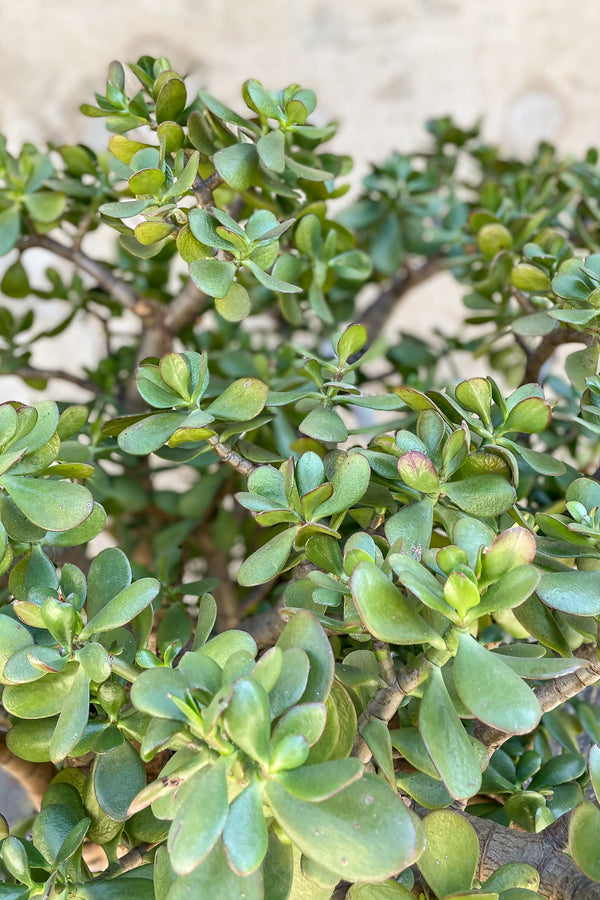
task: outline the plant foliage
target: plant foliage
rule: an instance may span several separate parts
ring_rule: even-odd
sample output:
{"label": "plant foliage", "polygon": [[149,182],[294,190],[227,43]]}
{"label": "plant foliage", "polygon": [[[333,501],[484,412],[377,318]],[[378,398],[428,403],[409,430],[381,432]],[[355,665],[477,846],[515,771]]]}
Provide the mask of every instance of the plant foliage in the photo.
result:
{"label": "plant foliage", "polygon": [[[0,140],[0,254],[6,257],[0,312],[0,373],[19,376],[33,390],[51,385],[57,400],[0,403],[0,675],[6,760],[31,763],[47,774],[41,807],[27,823],[1,824],[2,898],[177,900],[188,897],[284,900],[431,898],[522,900],[536,896],[597,897],[600,764],[600,716],[585,688],[600,680],[597,640],[600,611],[600,377],[598,373],[600,298],[600,169],[596,152],[568,161],[544,144],[530,163],[512,159],[445,117],[428,123],[429,149],[410,155],[393,154],[367,174],[360,197],[342,208],[351,160],[324,149],[337,127],[312,125],[316,94],[295,84],[275,93],[251,78],[242,87],[243,113],[201,90],[195,97],[167,59],[143,57],[128,69],[112,62],[104,92],[80,111],[104,119],[111,138],[101,154],[81,145],[26,146],[14,156]],[[465,287],[468,332],[424,341],[407,333],[388,347],[382,335],[387,315],[410,287],[444,267]],[[101,325],[108,352],[81,372],[39,362],[57,357],[38,344],[93,319]],[[443,379],[438,363],[466,349],[495,375]],[[36,247],[71,263],[36,274],[28,259]],[[62,301],[59,321],[44,330],[39,312],[47,299]],[[489,856],[491,827],[503,829],[506,859]],[[537,834],[539,867],[514,861]],[[375,299],[359,314],[355,299],[364,286]],[[555,821],[568,816],[568,838],[557,844]],[[561,344],[573,344],[561,370],[553,354]],[[94,242],[96,230],[115,236],[113,242]],[[87,248],[115,245],[113,257]]]}

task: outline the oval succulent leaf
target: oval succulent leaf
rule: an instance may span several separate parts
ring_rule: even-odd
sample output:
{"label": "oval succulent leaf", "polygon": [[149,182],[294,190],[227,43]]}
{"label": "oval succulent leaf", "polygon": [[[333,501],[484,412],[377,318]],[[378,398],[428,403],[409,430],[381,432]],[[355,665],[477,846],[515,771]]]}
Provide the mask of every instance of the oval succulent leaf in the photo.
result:
{"label": "oval succulent leaf", "polygon": [[375,637],[381,640],[403,645],[429,643],[441,649],[445,649],[445,643],[440,635],[414,611],[400,592],[383,572],[372,562],[365,560],[354,568],[350,583],[354,602],[367,631]]}
{"label": "oval succulent leaf", "polygon": [[266,790],[267,799],[279,824],[303,853],[340,877],[352,881],[382,880],[411,865],[423,851],[423,840],[421,827],[388,785],[373,775],[365,776],[334,795],[320,802],[310,802],[298,799],[276,781],[268,782]]}
{"label": "oval succulent leaf", "polygon": [[160,590],[160,582],[154,578],[143,578],[131,584],[114,597],[90,619],[79,636],[84,639],[95,633],[102,633],[128,623],[152,602]]}
{"label": "oval succulent leaf", "polygon": [[453,674],[458,694],[465,705],[475,716],[493,727],[511,734],[524,734],[529,732],[538,724],[541,717],[541,709],[535,694],[503,660],[499,654],[492,653],[483,647],[468,633],[462,631],[459,635],[459,645],[453,669]]}

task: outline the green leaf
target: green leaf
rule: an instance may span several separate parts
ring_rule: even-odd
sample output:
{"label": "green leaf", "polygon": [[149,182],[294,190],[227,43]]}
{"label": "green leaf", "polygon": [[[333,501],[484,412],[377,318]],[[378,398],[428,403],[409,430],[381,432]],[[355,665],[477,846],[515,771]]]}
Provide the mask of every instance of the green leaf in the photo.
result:
{"label": "green leaf", "polygon": [[346,900],[413,900],[413,895],[402,885],[393,879],[379,884],[356,884],[352,885],[346,895]]}
{"label": "green leaf", "polygon": [[130,563],[123,551],[117,548],[108,547],[101,551],[92,561],[88,575],[87,596],[87,613],[90,618],[96,615],[106,604],[111,599],[131,584],[132,576]]}
{"label": "green leaf", "polygon": [[5,271],[0,287],[1,292],[10,298],[22,298],[27,296],[30,291],[30,287],[26,271],[19,258]]}
{"label": "green leaf", "polygon": [[21,221],[19,212],[19,208],[15,205],[5,210],[0,213],[0,256],[7,254],[16,245],[20,232],[20,225]]}
{"label": "green leaf", "polygon": [[136,422],[123,430],[118,436],[117,441],[120,448],[126,452],[135,455],[146,455],[154,452],[166,444],[171,437],[187,420],[188,412],[167,412],[150,415]]}
{"label": "green leaf", "polygon": [[429,497],[422,500],[408,505],[399,510],[399,512],[387,519],[384,527],[387,540],[392,546],[401,541],[402,551],[407,554],[413,554],[416,550],[420,553],[429,548],[433,523],[433,502]]}
{"label": "green leaf", "polygon": [[462,510],[472,516],[483,517],[497,516],[511,508],[516,499],[516,494],[512,485],[500,476],[492,475],[477,475],[461,481],[446,482],[443,487],[444,494]]}
{"label": "green leaf", "polygon": [[138,754],[128,741],[124,740],[121,744],[97,756],[93,772],[93,786],[99,804],[104,813],[114,820],[119,821],[125,821],[128,817],[128,810],[131,803],[146,783],[146,776],[144,767]]}
{"label": "green leaf", "polygon": [[543,574],[536,592],[543,603],[552,608],[567,613],[580,616],[595,616],[600,614],[600,574],[596,571],[573,571]]}
{"label": "green leaf", "polygon": [[227,296],[232,286],[236,270],[235,263],[209,258],[207,259],[195,259],[190,264],[190,272],[192,279],[197,286],[208,295],[221,300]]}
{"label": "green leaf", "polygon": [[534,534],[521,527],[515,527],[502,532],[484,552],[482,559],[482,568],[479,581],[488,584],[499,579],[504,574],[512,569],[532,562],[536,552],[536,544]]}
{"label": "green leaf", "polygon": [[[486,890],[502,892],[514,889],[528,890],[534,892],[538,890],[540,882],[540,877],[536,869],[526,863],[513,862],[505,864],[495,870],[492,874],[482,885]],[[518,895],[512,900],[520,900]],[[522,900],[527,900],[526,895]]]}
{"label": "green leaf", "polygon": [[185,680],[179,671],[161,666],[146,670],[137,677],[131,689],[131,700],[135,707],[151,716],[163,719],[172,719],[182,721],[187,721],[185,716],[179,707],[174,704],[171,698],[176,697],[181,700],[185,700],[187,685]]}
{"label": "green leaf", "polygon": [[249,294],[244,286],[236,282],[233,282],[227,294],[222,298],[215,298],[215,310],[226,320],[232,322],[239,322],[246,318],[251,312],[251,303]]}
{"label": "green leaf", "polygon": [[147,199],[140,199],[136,200],[120,201],[106,203],[99,207],[99,211],[101,214],[111,218],[125,219],[139,215],[150,205],[151,201]]}
{"label": "green leaf", "polygon": [[18,621],[6,615],[0,614],[0,682],[5,683],[2,677],[7,661],[20,650],[33,646],[33,639],[29,631]]}
{"label": "green leaf", "polygon": [[158,194],[165,180],[165,174],[161,169],[155,168],[144,168],[132,175],[129,181],[129,187],[131,192],[136,195],[150,195],[154,196]]}
{"label": "green leaf", "polygon": [[263,811],[262,790],[258,780],[253,780],[235,799],[230,806],[223,833],[223,843],[229,864],[238,875],[247,875],[255,871],[261,864],[267,851],[268,843],[268,834]]}
{"label": "green leaf", "polygon": [[481,770],[478,758],[471,739],[467,734],[449,695],[440,668],[433,667],[426,682],[419,712],[419,730],[427,750],[449,793],[457,799],[469,798],[476,794],[481,784]]}
{"label": "green leaf", "polygon": [[58,715],[62,712],[63,706],[70,694],[76,675],[80,668],[78,663],[68,663],[63,672],[55,674],[51,673],[46,675],[41,679],[32,683],[6,686],[3,693],[3,704],[6,710],[19,718],[26,719],[40,719]]}
{"label": "green leaf", "polygon": [[144,221],[135,226],[135,236],[139,243],[143,245],[150,245],[163,240],[173,232],[174,226],[166,222]]}
{"label": "green leaf", "polygon": [[364,770],[363,765],[357,758],[347,758],[343,759],[331,760],[314,765],[303,766],[289,771],[282,771],[277,774],[277,779],[293,796],[305,801],[318,802],[333,796],[343,790],[349,785],[362,777]]}
{"label": "green leaf", "polygon": [[565,370],[568,377],[576,389],[581,392],[585,391],[586,387],[586,378],[594,376],[597,370],[598,364],[599,350],[598,346],[591,346],[574,352],[569,355],[565,362]]}
{"label": "green leaf", "polygon": [[252,272],[257,280],[264,286],[273,291],[285,293],[298,293],[302,292],[302,287],[283,281],[267,273],[255,262],[249,258],[244,261],[244,265]]}
{"label": "green leaf", "polygon": [[65,531],[79,525],[89,517],[93,509],[93,498],[89,491],[81,485],[65,482],[5,474],[0,479],[0,483],[22,513],[32,522],[47,531]]}
{"label": "green leaf", "polygon": [[514,333],[525,336],[543,336],[548,334],[556,328],[556,322],[545,312],[540,312],[520,317],[513,322],[512,326]]}
{"label": "green leaf", "polygon": [[416,490],[426,493],[436,493],[439,489],[440,483],[438,474],[433,464],[427,455],[418,451],[409,451],[402,456],[398,461],[398,470],[401,478],[408,486]]}
{"label": "green leaf", "polygon": [[336,352],[341,366],[345,366],[349,358],[360,351],[366,343],[368,337],[366,328],[362,325],[354,324],[346,328],[339,339],[336,348]]}
{"label": "green leaf", "polygon": [[597,837],[600,827],[600,810],[590,801],[583,801],[572,813],[569,823],[569,848],[574,861],[584,874],[596,881],[600,881],[600,860],[597,847]]}
{"label": "green leaf", "polygon": [[365,252],[358,250],[349,250],[335,256],[329,260],[329,264],[341,279],[352,281],[363,281],[368,278],[372,270],[372,264],[370,259]]}
{"label": "green leaf", "polygon": [[492,653],[484,648],[467,632],[458,632],[459,645],[453,669],[453,676],[460,699],[475,716],[495,728],[513,734],[527,734],[540,722],[541,709],[535,694],[502,660],[500,655]]}
{"label": "green leaf", "polygon": [[472,618],[479,617],[506,609],[512,609],[518,606],[530,597],[540,582],[540,573],[531,565],[520,565],[502,575],[495,583],[490,586],[482,597],[479,605],[472,613]]}
{"label": "green leaf", "polygon": [[73,680],[68,701],[60,713],[50,745],[50,752],[51,760],[55,765],[63,760],[71,751],[80,739],[88,722],[89,712],[89,678],[84,668],[80,665]]}
{"label": "green leaf", "polygon": [[160,90],[156,99],[156,120],[158,124],[168,121],[175,121],[181,114],[186,106],[187,98],[187,94],[185,84],[179,77],[173,77],[164,82]]}
{"label": "green leaf", "polygon": [[34,846],[48,862],[55,865],[62,845],[77,824],[77,818],[72,810],[62,804],[53,803],[44,806],[35,819],[32,831],[32,838]]}
{"label": "green leaf", "polygon": [[224,829],[228,815],[227,770],[229,764],[227,760],[221,759],[215,764],[200,772],[187,783],[195,789],[189,792],[177,810],[170,830],[167,844],[173,869],[179,874],[185,875],[191,872],[208,856]]}
{"label": "green leaf", "polygon": [[432,812],[422,820],[426,836],[426,847],[417,864],[428,885],[438,897],[445,897],[449,895],[470,890],[474,879],[479,859],[479,842],[474,827],[457,813],[446,810],[437,810]]}
{"label": "green leaf", "polygon": [[460,382],[455,389],[455,395],[460,404],[470,411],[477,413],[484,423],[488,424],[490,421],[490,413],[492,398],[491,386],[486,378],[476,377]]}
{"label": "green leaf", "polygon": [[96,878],[89,882],[77,885],[77,893],[73,900],[122,900],[124,893],[129,900],[154,900],[154,893],[152,881],[146,877],[136,877],[134,873],[131,877],[128,872],[125,876],[115,877],[105,881]]}
{"label": "green leaf", "polygon": [[427,622],[418,615],[386,575],[372,562],[365,560],[354,568],[350,582],[354,603],[367,631],[380,640],[402,645],[429,643],[440,649],[445,649],[445,641]]}
{"label": "green leaf", "polygon": [[279,119],[282,115],[278,105],[269,92],[266,91],[261,82],[255,79],[249,79],[244,84],[243,89],[244,99],[249,107],[266,118]]}
{"label": "green leaf", "polygon": [[276,576],[284,566],[287,561],[298,531],[297,527],[292,527],[281,532],[244,560],[238,572],[238,582],[244,586],[251,586],[266,583]]}
{"label": "green leaf", "polygon": [[[334,657],[328,638],[314,615],[306,610],[300,610],[287,622],[276,644],[284,651],[284,661],[282,676],[271,693],[270,701],[272,714],[276,715],[275,709],[281,709],[286,692],[285,687],[289,682],[285,675],[288,664],[296,677],[303,677],[305,661],[296,651],[300,650],[305,652],[310,664],[306,686],[298,698],[290,701],[283,709],[287,708],[300,699],[304,702],[325,702],[331,689],[334,675]],[[288,654],[288,653],[294,654],[294,664]],[[299,689],[293,688],[293,696]]]}
{"label": "green leaf", "polygon": [[279,824],[303,853],[340,877],[350,881],[368,881],[386,878],[409,866],[419,857],[423,847],[421,828],[396,794],[380,779],[368,774],[332,796],[319,802],[306,802],[295,797],[276,781],[268,782],[266,788],[267,799]]}
{"label": "green leaf", "polygon": [[267,764],[269,757],[270,745],[270,711],[267,693],[261,684],[250,679],[241,679],[235,682],[231,698],[225,712],[224,721],[225,727],[231,738],[249,757],[262,764]]}
{"label": "green leaf", "polygon": [[[272,896],[263,891],[263,874],[260,868],[246,876],[237,875],[229,865],[222,842],[217,841],[211,851],[194,871],[183,877],[179,877],[169,889],[168,900],[188,900],[192,897],[204,900],[253,900],[266,900]],[[276,894],[274,900],[285,900],[286,894]]]}
{"label": "green leaf", "polygon": [[348,455],[341,455],[336,458],[333,475],[328,480],[333,484],[334,490],[332,497],[321,504],[313,511],[313,519],[321,518],[337,514],[354,505],[362,498],[369,485],[371,470],[367,460],[360,452]]}
{"label": "green leaf", "polygon": [[282,668],[275,684],[268,693],[272,716],[276,718],[299,701],[305,691],[309,675],[310,664],[307,652],[299,647],[292,646],[288,649],[284,649]]}
{"label": "green leaf", "polygon": [[128,623],[152,602],[159,592],[161,583],[155,578],[142,578],[130,585],[108,601],[88,622],[80,634],[80,638],[84,639],[93,634],[109,631],[117,627]]}
{"label": "green leaf", "polygon": [[216,418],[234,421],[247,421],[252,419],[262,411],[266,403],[268,392],[268,386],[262,381],[253,377],[240,378],[227,387],[224,392],[209,405],[207,411]]}
{"label": "green leaf", "polygon": [[361,733],[373,755],[374,761],[394,790],[396,788],[392,748],[390,736],[387,723],[376,717],[372,717],[368,723],[361,728]]}
{"label": "green leaf", "polygon": [[589,771],[591,781],[597,801],[600,794],[600,747],[595,744],[590,748],[589,759]]}
{"label": "green leaf", "polygon": [[237,191],[245,191],[252,183],[256,176],[256,170],[258,159],[257,150],[253,143],[238,143],[215,152],[213,159],[214,166],[225,182]]}
{"label": "green leaf", "polygon": [[549,424],[551,417],[551,407],[547,402],[538,397],[529,397],[518,402],[509,412],[501,428],[497,429],[497,434],[509,432],[536,433],[544,430]]}
{"label": "green leaf", "polygon": [[269,132],[259,139],[256,146],[257,151],[261,162],[264,166],[277,174],[283,174],[285,167],[285,143],[283,133],[278,129]]}
{"label": "green leaf", "polygon": [[319,406],[309,412],[298,427],[302,433],[317,440],[335,443],[342,443],[348,439],[348,432],[345,424],[339,415],[333,410],[327,407]]}
{"label": "green leaf", "polygon": [[27,211],[32,218],[37,221],[44,224],[53,222],[60,217],[66,206],[66,196],[61,193],[50,191],[37,191],[36,193],[26,194],[23,199]]}
{"label": "green leaf", "polygon": [[[282,716],[273,733],[272,740],[273,753],[275,753],[279,744],[290,735],[301,735],[306,741],[308,747],[313,746],[322,735],[326,722],[326,706],[322,703],[302,703],[292,708]],[[281,649],[277,647],[272,649]]]}

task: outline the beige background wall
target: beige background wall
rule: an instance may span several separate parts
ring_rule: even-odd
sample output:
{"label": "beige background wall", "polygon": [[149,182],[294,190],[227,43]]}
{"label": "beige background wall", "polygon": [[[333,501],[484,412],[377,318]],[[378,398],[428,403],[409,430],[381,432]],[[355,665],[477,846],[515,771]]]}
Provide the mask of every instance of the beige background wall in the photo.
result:
{"label": "beige background wall", "polygon": [[[339,116],[343,124],[335,143],[337,151],[353,153],[357,161],[356,177],[364,172],[368,161],[380,159],[393,148],[411,150],[423,140],[422,124],[427,117],[450,112],[466,125],[481,117],[486,137],[524,155],[542,138],[552,139],[565,151],[579,151],[600,140],[598,92],[600,69],[600,4],[585,0],[287,0],[0,0],[0,129],[8,135],[12,150],[25,140],[82,141],[100,148],[104,139],[102,120],[83,118],[77,108],[102,86],[110,59],[134,60],[143,53],[170,56],[175,67],[194,74],[194,83],[241,107],[238,90],[246,77],[257,77],[273,90],[295,80],[318,91],[320,121]],[[442,277],[402,306],[400,321],[422,331],[441,323],[456,306],[457,287]],[[90,357],[96,338],[91,334],[69,343],[74,364]],[[7,384],[2,382],[0,397],[6,394]]]}

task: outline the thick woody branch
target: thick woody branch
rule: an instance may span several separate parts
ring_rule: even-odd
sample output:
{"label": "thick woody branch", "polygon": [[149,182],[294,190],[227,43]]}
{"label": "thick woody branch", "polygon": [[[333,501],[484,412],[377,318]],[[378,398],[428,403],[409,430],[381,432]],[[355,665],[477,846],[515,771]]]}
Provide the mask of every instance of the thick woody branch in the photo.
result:
{"label": "thick woody branch", "polygon": [[254,463],[242,456],[238,453],[220,442],[217,434],[207,438],[207,443],[209,444],[220,459],[233,467],[236,471],[245,476],[249,476],[255,469]]}
{"label": "thick woody branch", "polygon": [[213,193],[223,182],[223,177],[216,171],[205,179],[198,175],[194,181],[193,188],[199,207],[211,209],[214,205]]}
{"label": "thick woody branch", "polygon": [[153,304],[139,295],[130,284],[116,276],[110,267],[89,257],[78,246],[68,246],[47,235],[30,234],[21,238],[17,245],[20,250],[25,250],[32,247],[42,248],[61,258],[68,260],[81,270],[88,274],[116,301],[142,318],[148,315]]}
{"label": "thick woody branch", "polygon": [[540,371],[544,364],[548,361],[559,346],[569,343],[580,343],[590,347],[595,341],[595,337],[590,334],[578,331],[572,328],[559,326],[544,336],[534,351],[529,351],[523,344],[519,342],[526,355],[526,364],[522,384],[538,383],[540,379]]}
{"label": "thick woody branch", "polygon": [[566,816],[559,819],[549,827],[536,834],[525,834],[500,825],[488,819],[483,819],[460,812],[470,823],[476,831],[480,845],[480,860],[477,874],[478,880],[485,881],[499,866],[512,862],[526,863],[538,870],[540,877],[539,893],[550,900],[600,900],[600,884],[586,877],[565,853],[567,842]]}
{"label": "thick woody branch", "polygon": [[151,845],[147,843],[143,843],[129,850],[124,856],[119,858],[117,862],[112,864],[102,873],[102,877],[110,877],[124,873],[138,867],[144,862],[144,858]]}
{"label": "thick woody branch", "polygon": [[165,328],[170,334],[174,335],[193,323],[205,307],[207,296],[196,285],[190,276],[178,295],[173,298],[165,313],[164,324]]}
{"label": "thick woody branch", "polygon": [[358,720],[358,733],[351,754],[365,764],[370,761],[372,754],[360,730],[373,718],[377,718],[386,723],[393,717],[403,699],[420,684],[424,677],[425,667],[420,666],[413,669],[406,669],[398,671],[393,682],[376,691]]}
{"label": "thick woody branch", "polygon": [[237,627],[242,630],[250,634],[256,642],[259,650],[266,649],[275,645],[288,620],[281,615],[283,610],[279,607],[275,607],[265,612],[256,614],[242,620]]}
{"label": "thick woody branch", "polygon": [[407,268],[392,278],[388,285],[373,301],[360,316],[358,320],[362,323],[367,330],[370,345],[382,331],[386,322],[393,311],[398,301],[411,289],[429,278],[442,269],[441,257],[435,257],[428,260],[417,268]]}
{"label": "thick woody branch", "polygon": [[61,370],[47,369],[43,369],[27,366],[21,366],[14,370],[10,373],[25,379],[56,379],[69,382],[93,393],[96,389],[92,382],[78,376]]}

